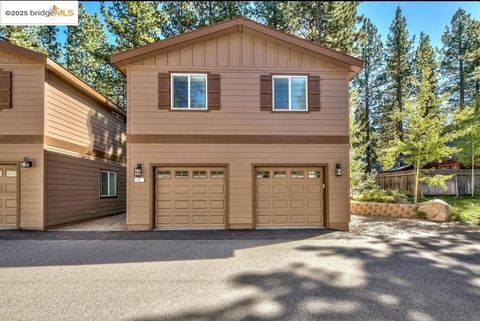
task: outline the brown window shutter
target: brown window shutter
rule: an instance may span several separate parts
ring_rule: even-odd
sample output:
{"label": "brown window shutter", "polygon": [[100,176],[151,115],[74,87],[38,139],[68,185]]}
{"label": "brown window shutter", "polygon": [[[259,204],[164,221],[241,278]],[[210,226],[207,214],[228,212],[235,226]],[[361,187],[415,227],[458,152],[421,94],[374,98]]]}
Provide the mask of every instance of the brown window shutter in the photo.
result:
{"label": "brown window shutter", "polygon": [[272,109],[272,76],[270,75],[261,75],[260,78],[260,110],[265,111],[271,111]]}
{"label": "brown window shutter", "polygon": [[158,76],[158,109],[170,109],[170,74],[168,73],[159,73]]}
{"label": "brown window shutter", "polygon": [[308,107],[309,111],[320,111],[320,77],[318,76],[309,76],[308,79]]}
{"label": "brown window shutter", "polygon": [[10,71],[4,71],[0,69],[0,109],[8,109],[12,107],[12,72]]}
{"label": "brown window shutter", "polygon": [[221,93],[220,88],[220,74],[208,74],[208,109],[211,110],[219,110],[221,106],[220,97]]}

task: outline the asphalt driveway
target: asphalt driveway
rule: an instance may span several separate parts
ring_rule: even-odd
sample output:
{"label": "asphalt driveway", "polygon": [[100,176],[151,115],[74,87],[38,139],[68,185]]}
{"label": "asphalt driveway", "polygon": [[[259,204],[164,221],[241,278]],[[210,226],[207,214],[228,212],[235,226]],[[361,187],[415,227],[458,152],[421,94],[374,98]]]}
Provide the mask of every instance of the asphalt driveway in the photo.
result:
{"label": "asphalt driveway", "polygon": [[255,239],[249,239],[240,233],[219,235],[213,240],[198,234],[192,241],[173,237],[156,238],[150,234],[127,234],[96,234],[82,234],[69,238],[67,232],[45,234],[27,233],[0,233],[0,320],[184,320],[188,321],[225,320],[372,320],[446,320],[480,320],[480,233],[478,229],[465,228],[416,230],[410,233],[408,227],[400,233],[384,234],[353,228],[353,234],[326,230],[291,232],[258,232]]}

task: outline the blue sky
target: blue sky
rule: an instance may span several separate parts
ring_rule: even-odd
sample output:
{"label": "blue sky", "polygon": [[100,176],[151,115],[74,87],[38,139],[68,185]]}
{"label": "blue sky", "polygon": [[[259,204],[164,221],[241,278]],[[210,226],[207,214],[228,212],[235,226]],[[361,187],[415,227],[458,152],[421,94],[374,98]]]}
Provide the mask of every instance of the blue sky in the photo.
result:
{"label": "blue sky", "polygon": [[[407,25],[411,35],[416,35],[416,40],[422,31],[431,37],[432,46],[441,47],[441,36],[446,27],[450,22],[451,18],[456,10],[461,7],[471,14],[473,18],[480,19],[480,2],[454,1],[375,1],[365,1],[360,3],[358,10],[359,14],[362,14],[371,19],[378,28],[384,42],[388,34],[390,25],[394,17],[397,5],[401,7],[403,13],[407,20]],[[100,12],[100,2],[87,2],[86,5],[88,13]],[[59,35],[62,42],[65,38],[63,31]],[[114,38],[110,37],[111,41]]]}

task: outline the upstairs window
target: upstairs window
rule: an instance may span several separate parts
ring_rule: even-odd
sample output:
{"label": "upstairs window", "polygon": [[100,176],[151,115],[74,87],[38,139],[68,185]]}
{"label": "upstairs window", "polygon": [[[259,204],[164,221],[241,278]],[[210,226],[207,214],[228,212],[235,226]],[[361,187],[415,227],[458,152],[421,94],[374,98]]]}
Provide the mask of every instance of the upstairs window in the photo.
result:
{"label": "upstairs window", "polygon": [[308,111],[307,94],[307,76],[272,76],[273,96],[273,110],[282,111]]}
{"label": "upstairs window", "polygon": [[203,110],[207,109],[207,74],[171,74],[171,109],[187,110],[192,109]]}

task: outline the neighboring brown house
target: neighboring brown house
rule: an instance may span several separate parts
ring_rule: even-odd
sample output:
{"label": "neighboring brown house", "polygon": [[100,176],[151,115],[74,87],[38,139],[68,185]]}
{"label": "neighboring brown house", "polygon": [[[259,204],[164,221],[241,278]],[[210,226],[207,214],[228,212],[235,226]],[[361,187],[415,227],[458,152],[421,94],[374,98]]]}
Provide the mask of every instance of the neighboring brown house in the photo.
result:
{"label": "neighboring brown house", "polygon": [[0,228],[42,229],[55,225],[125,211],[125,124],[126,116],[122,110],[46,56],[4,41],[0,41]]}
{"label": "neighboring brown house", "polygon": [[[349,80],[364,66],[361,60],[243,18],[227,21],[114,55],[111,60],[127,77],[127,115],[127,226],[132,230],[175,228],[213,228],[242,229],[280,227],[325,227],[347,230],[349,223]],[[337,177],[336,168],[342,173]]]}

